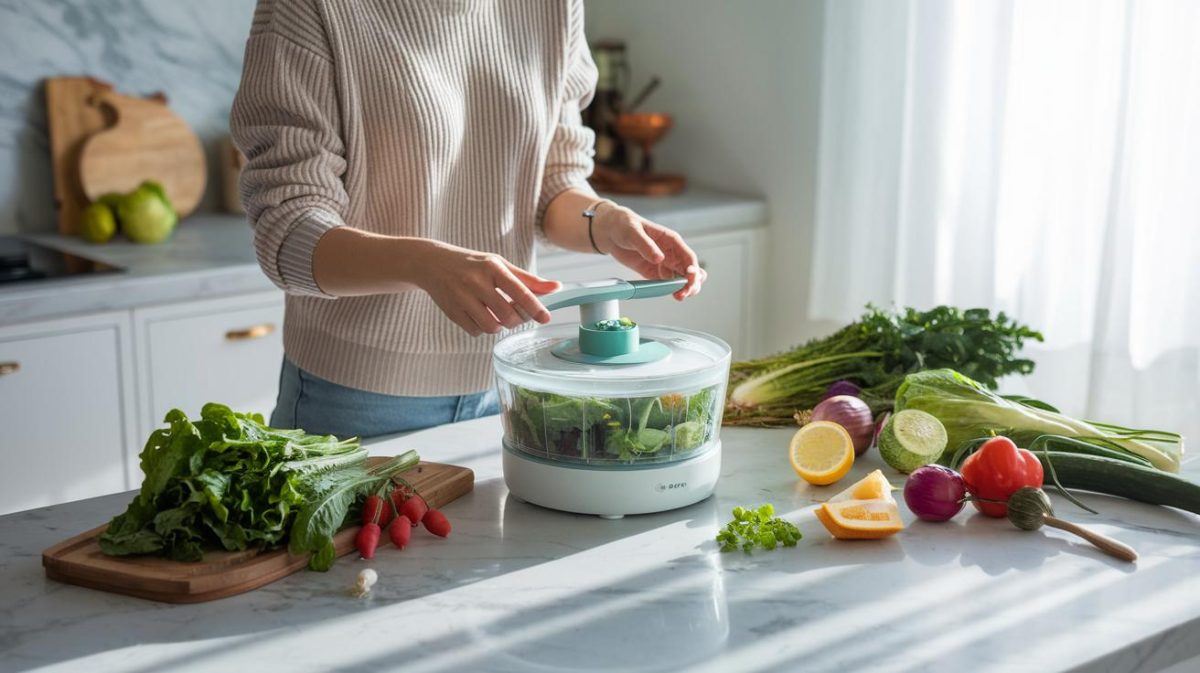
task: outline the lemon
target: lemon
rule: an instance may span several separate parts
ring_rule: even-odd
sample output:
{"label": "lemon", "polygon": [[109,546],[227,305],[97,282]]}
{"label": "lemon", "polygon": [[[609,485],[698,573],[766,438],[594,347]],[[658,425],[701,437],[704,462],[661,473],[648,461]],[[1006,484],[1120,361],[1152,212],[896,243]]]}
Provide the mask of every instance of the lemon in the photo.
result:
{"label": "lemon", "polygon": [[895,489],[880,470],[876,469],[860,480],[831,498],[826,502],[835,503],[850,500],[870,500],[895,501],[891,493]]}
{"label": "lemon", "polygon": [[904,525],[895,502],[890,500],[846,500],[838,502],[829,502],[822,505],[815,512],[818,519],[836,539],[878,539],[887,537],[903,530]]}
{"label": "lemon", "polygon": [[801,478],[810,483],[818,485],[826,485],[834,483],[846,475],[852,467],[855,455],[853,442],[849,434],[841,425],[828,421],[816,421],[806,425],[796,432],[789,444],[789,458],[793,468]]}
{"label": "lemon", "polygon": [[96,202],[87,206],[81,213],[79,225],[79,233],[82,238],[92,243],[104,243],[110,240],[116,233],[116,220],[112,209],[104,203]]}

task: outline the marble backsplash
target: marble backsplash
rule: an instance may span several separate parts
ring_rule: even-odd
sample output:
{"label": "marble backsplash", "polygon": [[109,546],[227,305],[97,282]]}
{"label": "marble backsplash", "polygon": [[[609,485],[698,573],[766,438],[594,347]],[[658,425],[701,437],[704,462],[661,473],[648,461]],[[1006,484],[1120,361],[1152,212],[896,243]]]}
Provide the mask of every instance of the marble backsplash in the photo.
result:
{"label": "marble backsplash", "polygon": [[210,176],[202,210],[216,209],[220,200],[216,141],[227,132],[228,111],[239,80],[244,44],[255,4],[253,0],[0,0],[0,233],[52,231],[55,227],[51,171],[42,80],[50,76],[91,76],[113,83],[119,91],[132,94],[166,92],[171,108],[181,115],[202,138],[208,153]]}

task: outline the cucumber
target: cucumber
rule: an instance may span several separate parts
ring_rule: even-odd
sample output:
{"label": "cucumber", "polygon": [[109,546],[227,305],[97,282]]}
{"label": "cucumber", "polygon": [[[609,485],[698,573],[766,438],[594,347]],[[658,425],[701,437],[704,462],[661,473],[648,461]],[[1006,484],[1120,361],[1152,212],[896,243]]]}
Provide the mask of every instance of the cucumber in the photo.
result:
{"label": "cucumber", "polygon": [[892,467],[903,473],[908,473],[920,467],[937,461],[945,450],[947,443],[947,434],[945,428],[937,418],[926,412],[913,409],[906,409],[893,414],[884,427],[879,438],[879,449],[881,457]]}
{"label": "cucumber", "polygon": [[1088,454],[1048,451],[1049,461],[1047,465],[1047,453],[1037,451],[1036,455],[1042,463],[1047,475],[1047,484],[1052,483],[1049,479],[1051,463],[1061,485],[1067,488],[1084,490],[1122,497],[1151,504],[1169,506],[1200,514],[1200,485],[1178,476],[1155,468],[1145,467],[1121,460]]}

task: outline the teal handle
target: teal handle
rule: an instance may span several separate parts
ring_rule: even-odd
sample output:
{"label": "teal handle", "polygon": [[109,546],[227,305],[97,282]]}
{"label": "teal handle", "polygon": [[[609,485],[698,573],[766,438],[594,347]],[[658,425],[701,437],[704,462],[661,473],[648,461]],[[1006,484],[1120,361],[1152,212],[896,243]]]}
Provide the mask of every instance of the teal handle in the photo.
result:
{"label": "teal handle", "polygon": [[641,299],[672,294],[686,285],[687,278],[676,278],[667,280],[642,280],[628,281],[620,279],[612,279],[582,283],[566,283],[562,289],[539,298],[548,311],[552,311],[562,308],[613,300]]}
{"label": "teal handle", "polygon": [[665,280],[647,280],[631,281],[630,284],[634,286],[634,295],[630,298],[637,299],[662,296],[671,294],[683,288],[687,283],[687,279],[681,277]]}

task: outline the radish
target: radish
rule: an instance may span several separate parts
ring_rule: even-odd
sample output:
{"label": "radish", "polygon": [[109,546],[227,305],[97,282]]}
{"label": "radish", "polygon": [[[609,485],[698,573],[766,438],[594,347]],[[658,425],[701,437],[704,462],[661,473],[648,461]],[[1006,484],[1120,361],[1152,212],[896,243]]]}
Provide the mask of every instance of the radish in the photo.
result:
{"label": "radish", "polygon": [[428,531],[433,534],[443,538],[448,537],[451,531],[451,525],[443,513],[437,510],[429,510],[422,519],[422,522]]}
{"label": "radish", "polygon": [[423,520],[429,510],[427,503],[420,495],[415,495],[405,500],[399,511],[403,515],[407,516],[414,527]]}
{"label": "radish", "polygon": [[363,509],[362,524],[375,523],[382,528],[386,528],[393,517],[393,507],[379,495],[371,495],[366,498],[363,505]]}
{"label": "radish", "polygon": [[381,534],[381,530],[378,524],[371,522],[363,525],[356,536],[356,546],[362,558],[369,560],[373,558]]}
{"label": "radish", "polygon": [[389,537],[393,544],[399,549],[404,549],[409,543],[411,537],[413,524],[405,515],[401,514],[394,519],[392,523],[388,528]]}

